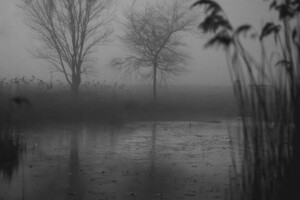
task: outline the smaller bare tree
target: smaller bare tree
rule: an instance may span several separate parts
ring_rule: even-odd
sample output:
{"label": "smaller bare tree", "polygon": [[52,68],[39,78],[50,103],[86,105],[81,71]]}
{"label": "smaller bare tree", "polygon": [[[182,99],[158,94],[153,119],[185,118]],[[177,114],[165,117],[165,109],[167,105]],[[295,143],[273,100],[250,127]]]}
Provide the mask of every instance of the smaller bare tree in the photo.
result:
{"label": "smaller bare tree", "polygon": [[157,96],[156,91],[157,85],[157,81],[161,80],[165,81],[169,76],[177,75],[184,71],[187,60],[189,57],[186,52],[182,49],[185,45],[182,41],[182,33],[192,30],[193,19],[188,11],[186,6],[183,1],[175,1],[170,4],[164,2],[157,3],[153,5],[147,4],[145,8],[141,11],[134,9],[134,5],[130,8],[124,11],[126,20],[124,24],[125,34],[120,37],[122,42],[129,53],[125,58],[116,58],[112,60],[112,66],[120,69],[124,69],[125,73],[136,73],[144,78],[152,80],[153,88],[153,101],[154,109],[156,106]]}
{"label": "smaller bare tree", "polygon": [[89,66],[89,62],[94,60],[91,56],[95,51],[97,46],[106,42],[112,31],[107,25],[111,21],[112,11],[112,0],[21,0],[20,8],[23,10],[26,16],[26,23],[32,31],[36,33],[40,42],[42,43],[42,46],[37,47],[32,53],[36,58],[44,60],[51,64],[53,71],[61,72],[65,77],[73,92],[78,92],[81,81],[81,75],[87,72]]}

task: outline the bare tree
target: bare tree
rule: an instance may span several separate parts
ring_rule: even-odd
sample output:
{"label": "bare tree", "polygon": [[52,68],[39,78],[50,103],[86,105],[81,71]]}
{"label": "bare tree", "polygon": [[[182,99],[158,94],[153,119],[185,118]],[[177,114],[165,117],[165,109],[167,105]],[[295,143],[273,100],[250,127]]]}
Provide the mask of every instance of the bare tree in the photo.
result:
{"label": "bare tree", "polygon": [[112,66],[122,69],[125,69],[125,73],[136,73],[144,78],[152,80],[153,88],[153,105],[156,106],[156,94],[157,80],[166,80],[171,75],[177,75],[184,71],[184,67],[189,56],[183,51],[184,44],[181,39],[182,35],[181,33],[191,30],[193,19],[187,9],[183,1],[174,1],[171,5],[164,2],[157,3],[153,5],[147,4],[143,10],[138,10],[133,7],[124,11],[126,22],[123,24],[125,29],[125,34],[120,37],[122,42],[125,46],[129,53],[126,57],[113,59]]}
{"label": "bare tree", "polygon": [[57,72],[61,72],[70,86],[73,92],[78,92],[81,81],[81,75],[87,72],[90,62],[94,60],[91,56],[99,45],[104,44],[112,33],[112,29],[108,28],[107,24],[111,21],[112,11],[112,0],[21,0],[20,8],[23,10],[26,15],[26,24],[38,35],[38,39],[43,45],[33,50],[33,55],[37,58],[44,60],[51,64],[52,69]]}

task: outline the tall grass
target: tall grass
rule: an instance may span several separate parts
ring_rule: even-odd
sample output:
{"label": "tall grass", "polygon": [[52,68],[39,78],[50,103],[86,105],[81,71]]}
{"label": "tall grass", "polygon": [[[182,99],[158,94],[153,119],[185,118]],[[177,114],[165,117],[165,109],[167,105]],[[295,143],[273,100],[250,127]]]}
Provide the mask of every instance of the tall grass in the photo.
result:
{"label": "tall grass", "polygon": [[[204,8],[205,16],[199,27],[205,33],[213,33],[213,37],[206,43],[206,47],[222,47],[226,54],[227,64],[232,80],[234,90],[238,105],[241,118],[241,131],[230,131],[233,163],[230,172],[231,176],[228,199],[270,200],[283,199],[300,199],[300,194],[296,186],[300,182],[299,169],[300,150],[299,127],[299,85],[300,81],[299,58],[299,37],[300,33],[299,20],[300,5],[299,1],[272,1],[270,8],[279,14],[278,24],[271,22],[266,23],[260,32],[253,33],[252,26],[247,23],[234,28],[220,4],[212,0],[199,0],[193,6],[199,5]],[[260,47],[260,58],[256,59],[247,48],[247,41],[242,41],[242,35],[251,35],[251,40],[256,40]],[[266,48],[266,40],[268,36],[273,36],[274,40],[272,44],[275,48]]]}

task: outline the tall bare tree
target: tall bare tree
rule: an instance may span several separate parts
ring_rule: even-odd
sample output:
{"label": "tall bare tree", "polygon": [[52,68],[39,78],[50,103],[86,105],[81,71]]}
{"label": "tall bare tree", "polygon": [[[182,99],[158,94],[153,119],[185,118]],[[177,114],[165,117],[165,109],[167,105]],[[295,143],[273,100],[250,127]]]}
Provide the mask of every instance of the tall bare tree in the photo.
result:
{"label": "tall bare tree", "polygon": [[21,0],[20,8],[23,10],[26,15],[26,24],[38,35],[38,40],[43,44],[35,49],[34,48],[33,54],[35,57],[46,61],[51,64],[52,70],[63,73],[63,74],[70,87],[73,92],[78,92],[81,81],[81,75],[87,72],[90,62],[94,60],[91,56],[95,51],[97,46],[106,42],[113,30],[107,26],[111,19],[113,9],[112,0]]}
{"label": "tall bare tree", "polygon": [[134,4],[131,8],[124,11],[126,21],[124,24],[125,34],[120,37],[122,42],[125,46],[129,53],[126,57],[113,59],[112,66],[124,69],[126,73],[136,73],[147,79],[151,79],[153,84],[153,105],[156,106],[156,89],[158,80],[166,80],[171,75],[177,75],[183,71],[187,60],[189,57],[182,48],[185,44],[181,41],[182,33],[191,30],[193,19],[187,9],[183,1],[175,1],[171,3],[161,2],[152,5],[147,4],[144,9],[140,10],[134,8]]}

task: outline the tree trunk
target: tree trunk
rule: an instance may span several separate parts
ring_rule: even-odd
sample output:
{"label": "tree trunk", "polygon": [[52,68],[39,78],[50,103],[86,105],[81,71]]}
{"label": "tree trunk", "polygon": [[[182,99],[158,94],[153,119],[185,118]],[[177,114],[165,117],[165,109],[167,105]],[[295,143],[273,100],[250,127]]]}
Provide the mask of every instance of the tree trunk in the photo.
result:
{"label": "tree trunk", "polygon": [[71,88],[72,92],[74,93],[78,93],[79,89],[79,86],[80,84],[76,82],[73,82]]}
{"label": "tree trunk", "polygon": [[157,67],[158,66],[154,65],[153,70],[153,103],[152,101],[153,105],[153,117],[154,121],[156,119],[157,105],[157,93],[156,89],[157,83]]}
{"label": "tree trunk", "polygon": [[79,89],[79,87],[81,82],[80,78],[81,80],[80,74],[74,73],[72,75],[72,82],[71,89],[73,93],[78,93]]}

